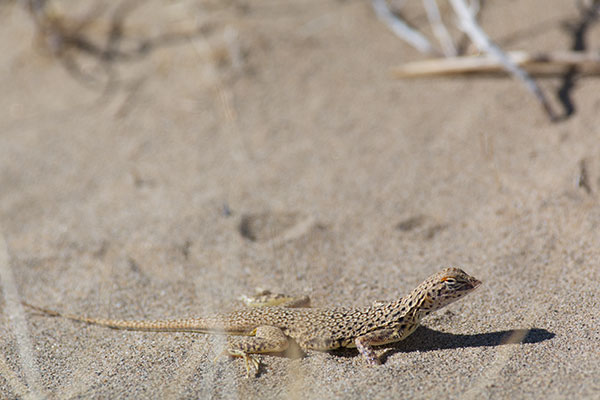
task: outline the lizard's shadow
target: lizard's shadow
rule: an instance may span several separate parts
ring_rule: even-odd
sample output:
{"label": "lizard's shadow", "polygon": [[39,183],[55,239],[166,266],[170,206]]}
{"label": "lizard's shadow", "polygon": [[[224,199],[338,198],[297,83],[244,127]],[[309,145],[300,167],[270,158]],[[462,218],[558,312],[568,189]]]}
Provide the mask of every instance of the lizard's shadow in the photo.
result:
{"label": "lizard's shadow", "polygon": [[[555,334],[544,329],[537,328],[525,329],[517,329],[467,335],[447,333],[420,326],[412,335],[403,341],[397,343],[384,346],[387,350],[380,358],[383,363],[392,355],[398,352],[431,351],[438,350],[473,347],[484,347],[499,346],[508,344],[525,343],[537,343],[554,338]],[[357,350],[339,350],[334,353],[336,354],[349,357],[356,356]]]}

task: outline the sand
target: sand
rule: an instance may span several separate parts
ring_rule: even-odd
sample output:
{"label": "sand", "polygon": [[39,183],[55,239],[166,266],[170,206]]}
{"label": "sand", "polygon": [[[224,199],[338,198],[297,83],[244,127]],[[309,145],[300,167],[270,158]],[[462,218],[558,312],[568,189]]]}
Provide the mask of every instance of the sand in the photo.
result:
{"label": "sand", "polygon": [[[575,112],[553,124],[523,87],[511,78],[487,77],[394,80],[389,71],[398,64],[423,58],[377,21],[368,1],[257,2],[143,2],[123,17],[123,37],[113,45],[130,55],[100,62],[97,55],[74,50],[54,59],[41,41],[21,3],[7,2],[0,6],[0,281],[0,398],[494,398],[600,398],[599,310],[600,252],[600,82],[592,77],[576,79],[568,92]],[[183,333],[121,332],[38,315],[20,308],[19,300],[86,315],[131,318],[183,317],[239,307],[238,297],[260,287],[295,294],[310,294],[314,306],[360,306],[402,296],[432,273],[448,265],[460,266],[485,283],[472,295],[429,317],[407,341],[380,349],[384,365],[369,368],[355,351],[327,353],[309,352],[302,357],[261,356],[263,366],[258,377],[246,380],[242,361],[224,357],[212,362],[223,348],[223,337]],[[532,0],[528,2],[486,2],[481,24],[506,50],[570,50],[575,36],[564,25],[575,26],[582,20],[573,2]],[[92,15],[80,32],[99,44],[106,43],[113,5],[92,14],[91,0],[56,11],[71,16]],[[566,81],[559,76],[537,80],[560,111],[557,94]],[[423,10],[416,5],[406,11],[414,25],[427,24]],[[598,48],[599,24],[585,32],[588,49]]]}

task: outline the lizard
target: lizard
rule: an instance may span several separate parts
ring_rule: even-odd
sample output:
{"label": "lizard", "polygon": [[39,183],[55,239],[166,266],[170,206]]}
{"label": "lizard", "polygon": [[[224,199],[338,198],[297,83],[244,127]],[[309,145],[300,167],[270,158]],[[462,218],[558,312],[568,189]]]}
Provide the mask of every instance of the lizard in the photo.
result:
{"label": "lizard", "polygon": [[407,295],[395,301],[385,302],[379,301],[367,307],[356,307],[312,308],[306,307],[309,297],[295,298],[264,291],[253,298],[243,297],[247,304],[253,307],[227,313],[220,313],[204,317],[166,320],[126,320],[93,318],[63,313],[32,305],[24,301],[25,306],[44,314],[115,329],[139,331],[174,332],[223,333],[230,335],[245,336],[230,341],[225,351],[227,355],[244,358],[247,377],[251,368],[258,374],[259,363],[253,354],[285,352],[292,338],[304,350],[328,351],[343,348],[356,348],[369,365],[382,364],[372,347],[401,341],[413,333],[423,317],[463,297],[479,286],[482,282],[458,268],[450,267],[433,274]]}

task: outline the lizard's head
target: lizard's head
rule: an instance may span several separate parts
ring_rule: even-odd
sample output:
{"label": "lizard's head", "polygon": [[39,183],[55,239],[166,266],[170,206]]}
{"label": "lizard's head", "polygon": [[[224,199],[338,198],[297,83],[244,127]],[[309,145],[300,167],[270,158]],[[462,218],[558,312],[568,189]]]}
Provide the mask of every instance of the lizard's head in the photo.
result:
{"label": "lizard's head", "polygon": [[431,276],[418,287],[415,291],[419,292],[420,307],[421,311],[427,314],[443,307],[463,297],[471,292],[481,284],[481,281],[469,275],[459,268],[447,268]]}

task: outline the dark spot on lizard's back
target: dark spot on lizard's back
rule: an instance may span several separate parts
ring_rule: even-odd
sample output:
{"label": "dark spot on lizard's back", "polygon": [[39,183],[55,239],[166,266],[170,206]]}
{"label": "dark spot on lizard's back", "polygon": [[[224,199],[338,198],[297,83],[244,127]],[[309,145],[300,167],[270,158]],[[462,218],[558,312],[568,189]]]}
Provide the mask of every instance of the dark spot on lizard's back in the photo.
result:
{"label": "dark spot on lizard's back", "polygon": [[404,316],[403,318],[404,312],[402,311],[396,311],[391,315],[391,319],[398,322],[403,322],[404,318]]}

